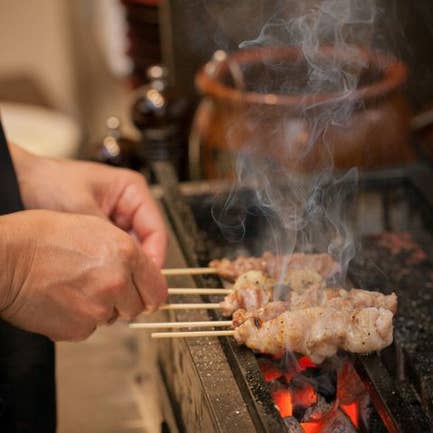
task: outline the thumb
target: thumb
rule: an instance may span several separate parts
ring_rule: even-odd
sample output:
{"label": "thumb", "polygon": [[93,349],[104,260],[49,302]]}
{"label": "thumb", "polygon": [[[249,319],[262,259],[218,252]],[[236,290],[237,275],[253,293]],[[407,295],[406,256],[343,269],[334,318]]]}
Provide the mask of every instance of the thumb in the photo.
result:
{"label": "thumb", "polygon": [[160,233],[156,232],[149,235],[142,243],[142,249],[147,256],[152,260],[159,270],[163,267],[165,259],[165,252],[167,241],[165,233]]}

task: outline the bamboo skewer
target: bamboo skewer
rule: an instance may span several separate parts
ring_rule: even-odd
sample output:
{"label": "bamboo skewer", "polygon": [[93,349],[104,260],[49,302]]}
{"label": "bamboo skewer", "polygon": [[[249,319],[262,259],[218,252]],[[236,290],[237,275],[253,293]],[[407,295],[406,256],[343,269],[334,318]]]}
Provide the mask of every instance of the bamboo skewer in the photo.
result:
{"label": "bamboo skewer", "polygon": [[168,295],[191,295],[195,294],[204,295],[226,295],[232,293],[233,291],[232,289],[212,288],[168,288]]}
{"label": "bamboo skewer", "polygon": [[178,338],[197,337],[201,337],[224,336],[233,336],[236,332],[233,330],[217,330],[213,331],[195,331],[187,332],[189,331],[177,332],[162,332],[152,333],[151,336],[153,338]]}
{"label": "bamboo skewer", "polygon": [[181,303],[177,304],[166,304],[159,307],[159,310],[173,310],[194,309],[217,309],[221,308],[220,304],[216,303]]}
{"label": "bamboo skewer", "polygon": [[232,321],[213,321],[179,322],[159,322],[137,323],[133,323],[129,324],[129,328],[142,329],[147,329],[170,328],[187,328],[210,327],[228,327],[232,326]]}
{"label": "bamboo skewer", "polygon": [[[204,321],[200,322],[170,322],[148,323],[133,323],[128,326],[137,329],[180,328],[209,327],[225,327],[232,326],[232,321]],[[234,335],[234,330],[219,330],[217,331],[171,332],[160,332],[152,333],[152,338],[171,338],[194,337],[219,336],[227,336]],[[168,288],[168,294],[177,295],[209,294],[226,295],[232,293],[233,289],[197,288]],[[218,274],[217,270],[213,268],[173,268],[161,270],[164,276]],[[163,305],[158,309],[163,310],[201,309],[218,309],[222,307],[217,303],[185,303],[183,304],[169,304]]]}
{"label": "bamboo skewer", "polygon": [[186,275],[197,275],[212,274],[216,274],[219,272],[214,268],[206,267],[198,268],[200,267],[196,268],[174,268],[164,269],[160,272],[165,276]]}

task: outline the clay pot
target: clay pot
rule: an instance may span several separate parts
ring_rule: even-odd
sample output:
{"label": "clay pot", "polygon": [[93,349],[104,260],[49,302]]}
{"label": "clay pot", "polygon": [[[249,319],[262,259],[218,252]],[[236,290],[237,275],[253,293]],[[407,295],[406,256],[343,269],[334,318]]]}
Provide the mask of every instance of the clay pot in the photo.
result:
{"label": "clay pot", "polygon": [[227,55],[220,53],[199,71],[196,77],[196,84],[203,97],[196,113],[190,144],[192,175],[197,177],[199,166],[203,178],[219,178],[229,176],[232,171],[233,158],[238,152],[246,149],[285,165],[290,169],[305,172],[331,165],[337,169],[345,169],[355,166],[363,168],[373,168],[397,165],[414,159],[409,145],[410,109],[401,93],[407,74],[404,64],[397,60],[377,52],[360,49],[345,51],[338,51],[332,48],[322,48],[319,55],[325,64],[325,70],[332,71],[329,67],[333,61],[346,71],[345,77],[358,77],[357,85],[344,92],[321,79],[321,90],[316,90],[304,57],[296,48],[282,47],[245,49]]}

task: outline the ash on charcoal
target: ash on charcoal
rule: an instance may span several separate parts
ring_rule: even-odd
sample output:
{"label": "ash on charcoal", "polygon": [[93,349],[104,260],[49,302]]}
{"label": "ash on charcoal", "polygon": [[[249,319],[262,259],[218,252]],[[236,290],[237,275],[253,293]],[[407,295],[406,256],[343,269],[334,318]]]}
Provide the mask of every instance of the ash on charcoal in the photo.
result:
{"label": "ash on charcoal", "polygon": [[283,419],[284,423],[286,426],[288,430],[288,432],[293,433],[305,433],[303,428],[300,425],[297,420],[293,417],[287,417]]}
{"label": "ash on charcoal", "polygon": [[335,402],[327,402],[322,396],[318,395],[317,403],[310,407],[306,409],[301,419],[301,422],[307,422],[318,421],[328,415],[332,411],[335,406]]}
{"label": "ash on charcoal", "polygon": [[328,419],[323,428],[320,429],[320,433],[357,433],[357,430],[348,417],[342,411],[338,409],[331,418]]}

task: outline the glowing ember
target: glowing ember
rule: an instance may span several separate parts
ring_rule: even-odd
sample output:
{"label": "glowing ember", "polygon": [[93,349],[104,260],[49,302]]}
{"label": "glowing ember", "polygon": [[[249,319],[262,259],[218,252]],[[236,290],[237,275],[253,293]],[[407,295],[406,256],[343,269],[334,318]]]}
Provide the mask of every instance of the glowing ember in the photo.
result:
{"label": "glowing ember", "polygon": [[341,404],[340,406],[342,409],[350,419],[353,425],[357,428],[359,427],[359,407],[357,403],[358,402],[353,402],[353,403],[346,405]]}
{"label": "glowing ember", "polygon": [[264,376],[266,382],[271,382],[283,376],[283,372],[279,369],[270,361],[265,360],[267,361],[261,361],[259,364],[260,369]]}
{"label": "glowing ember", "polygon": [[295,388],[292,392],[292,400],[294,406],[300,406],[306,408],[310,407],[317,402],[318,398],[316,393],[314,389],[310,384],[307,383],[300,387]]}
{"label": "glowing ember", "polygon": [[323,425],[324,424],[319,422],[317,423],[312,423],[308,422],[310,423],[301,423],[301,426],[305,432],[306,433],[318,433],[322,427]]}
{"label": "glowing ember", "polygon": [[284,375],[285,378],[288,383],[300,372],[304,371],[308,368],[317,368],[316,364],[311,361],[307,356],[303,356],[297,360],[297,364],[294,368],[289,371],[285,372]]}
{"label": "glowing ember", "polygon": [[280,389],[273,392],[272,396],[274,401],[280,412],[281,417],[286,418],[284,417],[292,416],[293,409],[292,404],[292,400],[291,395],[289,390]]}
{"label": "glowing ember", "polygon": [[317,367],[316,364],[311,361],[307,356],[302,356],[304,357],[299,358],[298,363],[300,371],[302,371],[309,367]]}
{"label": "glowing ember", "polygon": [[294,421],[299,423],[305,433],[322,433],[330,431],[330,426],[341,425],[350,433],[359,427],[359,414],[360,410],[359,403],[365,395],[365,389],[360,379],[350,363],[346,363],[338,372],[338,387],[332,392],[332,382],[327,382],[331,376],[326,371],[322,371],[305,355],[294,362],[288,361],[282,369],[280,364],[268,358],[259,359],[259,365],[266,381],[272,383],[272,398],[282,418],[293,417]]}

